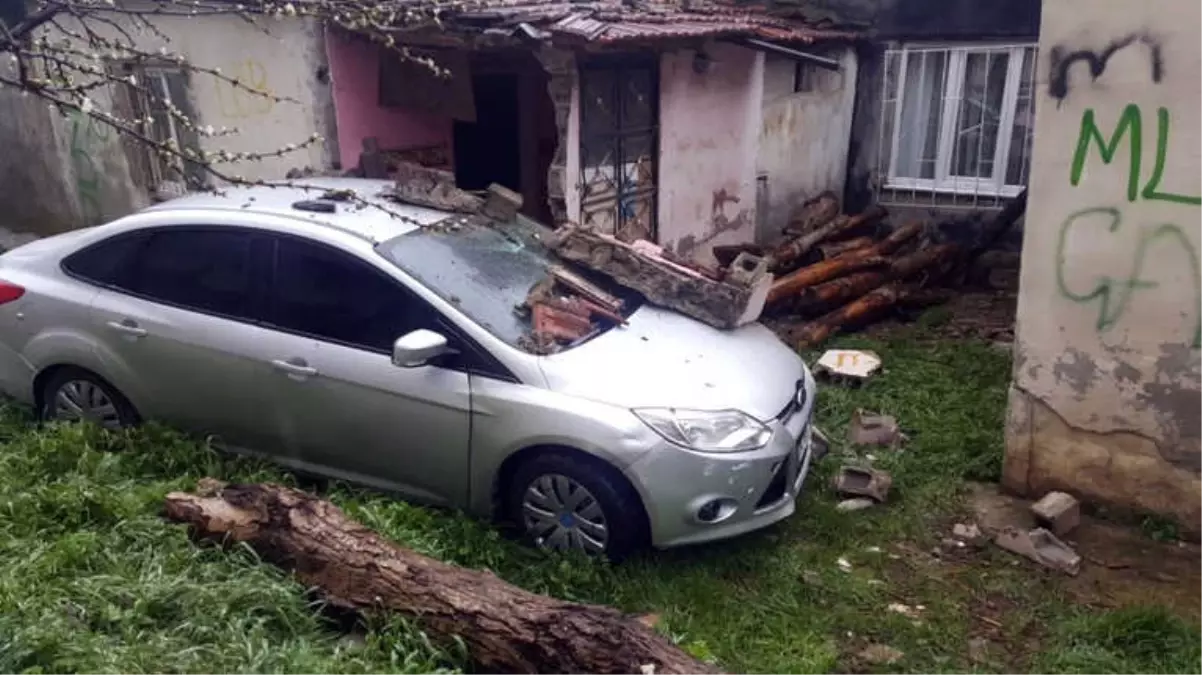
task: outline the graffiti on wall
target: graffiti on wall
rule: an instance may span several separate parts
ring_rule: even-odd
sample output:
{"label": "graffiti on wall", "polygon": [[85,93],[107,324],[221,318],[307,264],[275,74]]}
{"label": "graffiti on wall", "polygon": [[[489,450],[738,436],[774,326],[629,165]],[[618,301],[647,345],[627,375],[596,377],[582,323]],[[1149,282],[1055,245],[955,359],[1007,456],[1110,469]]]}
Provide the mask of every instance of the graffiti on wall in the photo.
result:
{"label": "graffiti on wall", "polygon": [[75,187],[80,203],[84,222],[90,225],[98,223],[103,219],[102,198],[102,172],[96,163],[103,149],[108,143],[113,132],[111,128],[96,121],[88,115],[75,110],[70,116],[71,134],[69,152],[75,183]]}
{"label": "graffiti on wall", "polygon": [[1132,46],[1145,48],[1149,59],[1150,77],[1153,83],[1159,83],[1164,76],[1164,63],[1161,44],[1150,35],[1133,33],[1111,41],[1100,49],[1084,48],[1073,49],[1062,45],[1053,46],[1049,51],[1049,64],[1048,95],[1059,103],[1064,101],[1069,92],[1069,80],[1070,70],[1074,64],[1081,62],[1087,64],[1091,78],[1096,82],[1104,73],[1111,57],[1122,50]]}
{"label": "graffiti on wall", "polygon": [[[1073,212],[1061,223],[1055,254],[1057,287],[1062,297],[1077,304],[1090,306],[1097,312],[1095,326],[1100,334],[1120,325],[1124,316],[1148,294],[1159,293],[1158,302],[1178,304],[1186,321],[1185,329],[1194,348],[1202,347],[1202,269],[1196,247],[1186,229],[1174,222],[1136,223],[1137,214],[1125,213],[1121,205],[1098,205]],[[1171,118],[1169,110],[1161,106],[1155,110],[1156,128],[1155,153],[1150,173],[1145,177],[1143,162],[1144,132],[1144,114],[1137,104],[1131,102],[1121,109],[1111,133],[1106,135],[1098,124],[1099,113],[1091,107],[1082,114],[1077,142],[1070,167],[1069,184],[1075,188],[1081,184],[1089,158],[1096,152],[1104,166],[1119,160],[1126,141],[1126,202],[1163,202],[1190,207],[1202,205],[1202,196],[1181,194],[1162,190],[1162,183],[1166,177]],[[1073,278],[1069,240],[1080,236],[1082,241],[1103,242],[1101,248],[1112,250],[1130,250],[1125,266],[1116,270],[1092,271],[1090,279]],[[1191,294],[1166,295],[1174,291],[1160,287],[1157,274],[1185,274],[1190,282]],[[1198,212],[1183,213],[1181,222],[1197,222]]]}
{"label": "graffiti on wall", "polygon": [[224,74],[243,86],[237,87],[227,83],[219,83],[217,87],[217,98],[221,115],[229,119],[247,119],[271,114],[276,102],[272,96],[262,96],[254,93],[273,94],[266,69],[261,63],[254,59],[247,58],[235,63],[230,67],[222,70]]}

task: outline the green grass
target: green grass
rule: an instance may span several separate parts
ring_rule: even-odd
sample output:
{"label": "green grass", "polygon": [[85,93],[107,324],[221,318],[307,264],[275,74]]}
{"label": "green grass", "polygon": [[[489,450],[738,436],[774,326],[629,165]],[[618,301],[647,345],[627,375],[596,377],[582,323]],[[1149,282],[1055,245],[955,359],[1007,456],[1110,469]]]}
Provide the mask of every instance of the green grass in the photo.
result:
{"label": "green grass", "polygon": [[[1198,630],[1164,614],[1096,615],[1062,599],[1053,577],[1026,572],[1001,555],[947,570],[922,558],[961,510],[963,480],[995,480],[1000,468],[1008,357],[984,344],[919,344],[899,336],[888,343],[849,339],[840,345],[873,348],[885,358],[885,372],[858,389],[823,388],[818,419],[835,443],[831,456],[817,468],[793,518],[773,528],[720,544],[643,555],[619,566],[545,554],[508,541],[487,525],[453,513],[422,508],[375,494],[335,485],[326,495],[358,519],[401,544],[451,563],[486,569],[535,592],[661,615],[660,629],[699,658],[715,660],[729,672],[825,672],[865,667],[851,656],[868,642],[884,642],[906,653],[892,668],[911,672],[1002,671],[1028,666],[1051,670],[1198,669]],[[228,457],[165,429],[149,428],[115,436],[77,425],[36,430],[20,411],[7,409],[0,420],[0,590],[0,672],[423,672],[471,668],[460,649],[432,644],[417,626],[396,617],[370,619],[365,640],[349,642],[300,586],[244,548],[228,552],[190,542],[182,529],[159,518],[163,495],[172,490],[192,488],[199,477],[292,483],[293,479],[263,463]],[[876,464],[894,474],[889,504],[853,514],[836,512],[828,481],[847,449],[841,444],[847,422],[857,406],[896,415],[911,440],[900,454],[881,450]],[[993,660],[970,661],[965,644],[981,627],[976,618],[985,599],[1009,606]],[[891,602],[925,606],[918,622],[886,609]]]}

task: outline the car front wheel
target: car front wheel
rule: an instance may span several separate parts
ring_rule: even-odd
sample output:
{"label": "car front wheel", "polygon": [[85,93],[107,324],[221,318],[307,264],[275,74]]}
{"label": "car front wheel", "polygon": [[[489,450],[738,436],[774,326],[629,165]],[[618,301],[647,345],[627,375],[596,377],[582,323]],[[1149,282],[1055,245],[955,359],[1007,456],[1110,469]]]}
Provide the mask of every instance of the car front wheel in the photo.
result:
{"label": "car front wheel", "polygon": [[42,392],[41,419],[49,421],[89,421],[109,430],[115,430],[136,424],[139,419],[133,407],[121,393],[97,375],[83,369],[68,367],[54,372],[45,383]]}
{"label": "car front wheel", "polygon": [[538,546],[560,551],[575,550],[586,554],[620,560],[639,548],[645,540],[645,519],[638,496],[617,471],[597,460],[580,458],[568,453],[550,451],[539,455],[521,465],[516,472],[509,491],[509,513],[530,540]]}

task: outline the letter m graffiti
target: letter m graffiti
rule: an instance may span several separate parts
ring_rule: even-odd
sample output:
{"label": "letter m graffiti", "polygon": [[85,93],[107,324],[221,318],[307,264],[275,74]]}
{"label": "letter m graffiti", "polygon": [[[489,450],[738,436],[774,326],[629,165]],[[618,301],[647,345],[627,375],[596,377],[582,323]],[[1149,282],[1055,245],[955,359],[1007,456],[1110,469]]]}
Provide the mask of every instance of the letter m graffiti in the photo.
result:
{"label": "letter m graffiti", "polygon": [[1082,117],[1079,136],[1071,167],[1070,182],[1075,188],[1080,182],[1091,144],[1096,144],[1104,164],[1109,165],[1118,153],[1124,135],[1130,130],[1131,136],[1129,145],[1130,153],[1127,196],[1128,201],[1135,201],[1139,193],[1140,169],[1142,149],[1142,126],[1140,110],[1135,104],[1128,104],[1123,110],[1119,122],[1109,140],[1105,139],[1095,120],[1095,111],[1091,109],[1086,110]]}

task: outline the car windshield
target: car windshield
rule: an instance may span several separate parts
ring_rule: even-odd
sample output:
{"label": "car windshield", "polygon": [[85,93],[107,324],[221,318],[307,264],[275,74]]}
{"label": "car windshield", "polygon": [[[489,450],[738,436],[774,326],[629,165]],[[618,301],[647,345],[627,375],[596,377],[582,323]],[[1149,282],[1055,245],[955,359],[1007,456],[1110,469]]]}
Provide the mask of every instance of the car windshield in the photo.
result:
{"label": "car windshield", "polygon": [[[519,215],[515,220],[502,223],[479,215],[456,215],[434,224],[383,242],[376,247],[379,253],[443,299],[455,305],[467,316],[500,339],[513,346],[520,346],[531,330],[530,320],[516,310],[526,299],[532,287],[547,277],[552,267],[567,266],[539,241],[537,232],[547,229]],[[625,300],[623,313],[627,316],[637,308],[638,296],[602,276],[575,269],[604,290]],[[585,338],[596,336],[600,329]]]}

